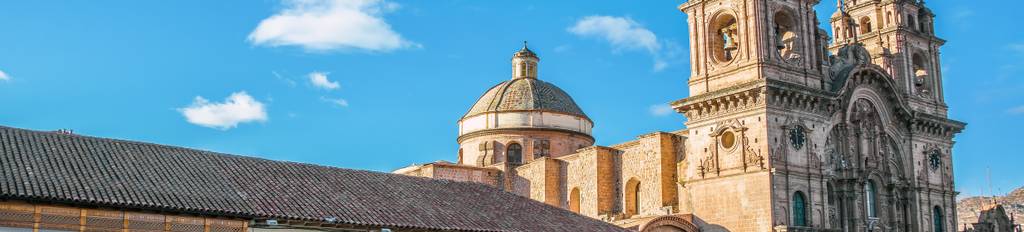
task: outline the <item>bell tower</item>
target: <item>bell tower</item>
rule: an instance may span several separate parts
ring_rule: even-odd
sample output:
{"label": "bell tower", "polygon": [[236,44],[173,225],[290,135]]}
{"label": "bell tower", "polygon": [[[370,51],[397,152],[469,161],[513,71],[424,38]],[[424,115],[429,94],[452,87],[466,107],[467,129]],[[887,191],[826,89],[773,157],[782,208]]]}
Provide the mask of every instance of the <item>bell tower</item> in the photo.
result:
{"label": "bell tower", "polygon": [[836,13],[831,16],[831,25],[835,39],[829,47],[830,50],[837,53],[840,48],[849,44],[859,43],[869,51],[872,63],[881,67],[892,76],[899,85],[899,91],[906,95],[914,108],[935,115],[946,115],[947,108],[943,99],[942,76],[938,49],[946,42],[934,34],[934,14],[927,8],[922,0],[838,0]]}
{"label": "bell tower", "polygon": [[[806,170],[819,163],[814,157],[820,148],[822,128],[829,118],[822,113],[832,87],[826,32],[819,28],[814,7],[820,0],[691,0],[679,7],[687,16],[690,34],[691,56],[690,97],[671,103],[672,107],[686,116],[686,157],[679,166],[682,186],[680,192],[691,199],[718,199],[722,202],[740,202],[736,204],[693,204],[681,212],[696,215],[709,224],[719,225],[731,231],[803,231],[808,228],[823,228],[823,217],[810,212],[825,212],[824,206],[817,204],[822,188],[822,176]],[[738,213],[726,215],[718,213],[723,211]]]}
{"label": "bell tower", "polygon": [[813,8],[820,0],[692,0],[680,6],[680,10],[687,14],[691,39],[691,77],[689,83],[691,96],[714,91],[757,80],[774,79],[814,88],[823,88],[822,77],[827,55],[823,49],[827,41],[827,35],[816,27],[818,23]]}

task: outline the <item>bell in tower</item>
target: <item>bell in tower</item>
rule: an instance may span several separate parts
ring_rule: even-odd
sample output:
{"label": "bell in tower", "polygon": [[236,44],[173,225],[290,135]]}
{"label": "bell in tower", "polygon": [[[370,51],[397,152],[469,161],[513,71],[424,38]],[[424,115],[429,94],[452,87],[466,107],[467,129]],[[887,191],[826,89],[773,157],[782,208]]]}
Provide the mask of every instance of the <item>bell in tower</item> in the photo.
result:
{"label": "bell in tower", "polygon": [[692,57],[690,87],[690,92],[698,94],[728,88],[740,83],[769,79],[779,80],[814,88],[822,88],[822,78],[825,71],[822,62],[826,56],[823,52],[825,45],[821,40],[813,7],[820,0],[690,0],[678,8],[687,15],[690,27]]}
{"label": "bell in tower", "polygon": [[838,54],[839,50],[850,44],[861,44],[869,53],[871,63],[878,66],[890,75],[900,88],[898,89],[910,98],[910,104],[916,108],[928,109],[930,113],[944,115],[947,110],[943,97],[941,64],[939,49],[946,42],[934,33],[934,15],[923,1],[913,0],[873,1],[862,1],[840,0],[837,11],[832,17],[831,22],[836,38],[829,47],[832,52]]}

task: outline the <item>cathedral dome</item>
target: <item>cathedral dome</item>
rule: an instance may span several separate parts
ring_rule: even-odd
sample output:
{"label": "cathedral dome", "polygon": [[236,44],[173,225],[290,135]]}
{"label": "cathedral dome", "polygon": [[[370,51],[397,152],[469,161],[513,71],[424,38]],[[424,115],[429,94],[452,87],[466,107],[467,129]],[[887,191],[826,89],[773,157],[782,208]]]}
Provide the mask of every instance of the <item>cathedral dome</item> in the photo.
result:
{"label": "cathedral dome", "polygon": [[464,118],[475,116],[482,113],[491,112],[532,111],[542,111],[546,112],[567,114],[589,119],[569,95],[558,87],[550,83],[540,80],[532,78],[518,78],[511,80],[505,81],[498,84],[487,91],[470,109]]}
{"label": "cathedral dome", "polygon": [[558,131],[582,135],[589,138],[593,124],[571,97],[564,91],[555,85],[538,79],[539,57],[525,45],[522,49],[514,53],[512,57],[512,78],[497,84],[486,91],[459,121],[459,132],[460,137],[484,132],[519,133],[526,130],[533,131]]}

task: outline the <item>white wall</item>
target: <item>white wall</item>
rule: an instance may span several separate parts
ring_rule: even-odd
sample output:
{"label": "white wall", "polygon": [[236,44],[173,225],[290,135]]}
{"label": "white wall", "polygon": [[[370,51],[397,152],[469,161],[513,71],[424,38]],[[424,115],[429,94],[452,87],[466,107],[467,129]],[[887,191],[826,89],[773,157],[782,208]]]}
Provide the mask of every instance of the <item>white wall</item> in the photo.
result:
{"label": "white wall", "polygon": [[459,122],[459,136],[478,131],[490,129],[513,128],[553,128],[574,131],[590,135],[593,126],[590,121],[582,117],[571,115],[557,113],[533,111],[526,111],[522,112],[496,112],[481,114],[464,119]]}

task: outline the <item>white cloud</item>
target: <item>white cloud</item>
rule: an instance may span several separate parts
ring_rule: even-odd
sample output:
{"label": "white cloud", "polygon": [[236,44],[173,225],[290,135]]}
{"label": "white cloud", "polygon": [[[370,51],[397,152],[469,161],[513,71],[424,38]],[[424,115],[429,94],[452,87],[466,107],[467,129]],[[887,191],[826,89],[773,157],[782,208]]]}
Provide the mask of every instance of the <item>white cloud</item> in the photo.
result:
{"label": "white cloud", "polygon": [[418,47],[418,44],[408,41],[392,29],[390,25],[380,16],[384,13],[391,12],[399,8],[399,4],[378,0],[283,0],[285,8],[274,15],[261,21],[255,30],[250,33],[248,40],[255,45],[274,46],[298,46],[310,51],[317,51],[321,52],[330,51],[363,50],[375,52],[385,52],[408,47]]}
{"label": "white cloud", "polygon": [[321,100],[335,105],[341,107],[348,107],[349,105],[348,101],[344,99],[340,98],[335,98],[321,97]]}
{"label": "white cloud", "polygon": [[340,85],[337,81],[331,81],[327,78],[328,73],[320,72],[313,72],[308,75],[309,79],[312,84],[316,87],[331,90],[339,89]]}
{"label": "white cloud", "polygon": [[0,71],[0,81],[7,81],[11,79],[11,77],[6,73],[1,70]]}
{"label": "white cloud", "polygon": [[681,48],[670,41],[660,41],[656,34],[646,28],[635,21],[627,17],[603,16],[596,15],[585,17],[576,22],[576,24],[567,29],[570,33],[583,37],[588,37],[601,39],[606,41],[612,45],[613,51],[617,52],[622,51],[645,51],[649,53],[654,60],[653,71],[660,71],[670,66],[671,63],[677,63],[676,59]]}
{"label": "white cloud", "polygon": [[611,43],[615,49],[622,50],[630,50],[643,49],[655,54],[660,48],[656,35],[652,32],[636,22],[629,18],[624,17],[602,16],[588,16],[581,19],[573,26],[568,29],[568,31],[579,36],[590,37],[596,37],[604,39]]}
{"label": "white cloud", "polygon": [[200,96],[196,97],[191,105],[187,107],[178,109],[186,118],[188,122],[196,125],[223,130],[234,128],[240,123],[257,122],[266,122],[268,118],[264,105],[250,96],[245,91],[232,93],[223,103],[212,102]]}
{"label": "white cloud", "polygon": [[666,104],[658,104],[650,106],[649,110],[651,115],[656,116],[666,116],[671,114],[674,113],[674,110],[670,105]]}

